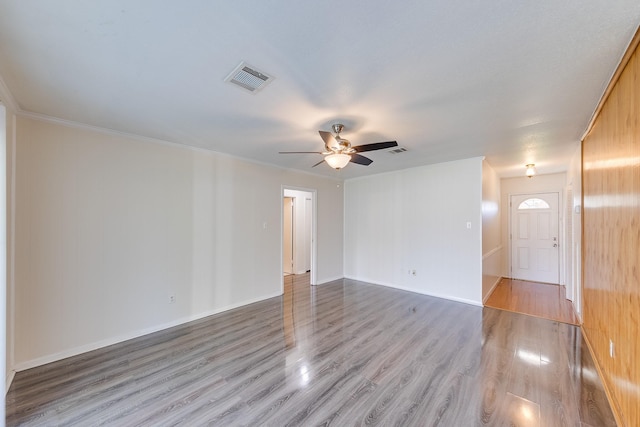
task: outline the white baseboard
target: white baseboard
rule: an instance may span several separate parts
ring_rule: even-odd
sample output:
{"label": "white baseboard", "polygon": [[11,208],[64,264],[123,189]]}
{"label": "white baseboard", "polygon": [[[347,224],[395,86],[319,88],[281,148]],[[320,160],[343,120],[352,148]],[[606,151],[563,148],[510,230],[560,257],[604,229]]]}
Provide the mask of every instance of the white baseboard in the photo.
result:
{"label": "white baseboard", "polygon": [[482,304],[484,305],[497,286],[503,278],[504,277],[498,277],[498,278],[487,293],[483,299]]}
{"label": "white baseboard", "polygon": [[492,256],[496,253],[502,250],[503,246],[501,244],[490,251],[485,254],[484,253],[482,258],[483,262],[486,258],[487,259]]}
{"label": "white baseboard", "polygon": [[333,278],[325,278],[317,281],[316,285],[320,285],[332,282],[338,280],[340,280],[344,278],[343,276],[337,276]]}
{"label": "white baseboard", "polygon": [[479,301],[462,298],[457,297],[449,295],[430,292],[426,292],[422,290],[418,289],[400,286],[396,284],[380,282],[368,279],[358,278],[349,276],[345,276],[345,278],[362,282],[396,289],[416,293],[423,295],[434,297],[451,301],[463,303],[471,305],[478,306],[482,307],[484,305]]}
{"label": "white baseboard", "polygon": [[268,299],[280,296],[281,293],[272,295],[268,295],[254,299],[242,301],[242,302],[204,312],[194,315],[181,318],[173,321],[147,328],[135,331],[115,337],[79,346],[56,353],[25,361],[16,363],[14,370],[18,372],[67,358],[122,342],[180,325],[223,312]]}
{"label": "white baseboard", "polygon": [[8,392],[16,373],[14,370],[9,370],[11,371],[7,372],[6,378],[6,382],[5,397],[7,392]]}

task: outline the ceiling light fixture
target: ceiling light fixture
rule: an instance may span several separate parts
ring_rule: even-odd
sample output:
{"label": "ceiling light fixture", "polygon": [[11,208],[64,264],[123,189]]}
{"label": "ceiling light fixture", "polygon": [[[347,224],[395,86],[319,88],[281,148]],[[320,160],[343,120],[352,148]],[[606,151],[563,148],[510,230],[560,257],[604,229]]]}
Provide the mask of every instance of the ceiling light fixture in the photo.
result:
{"label": "ceiling light fixture", "polygon": [[351,156],[347,154],[339,153],[335,153],[325,157],[324,161],[325,160],[329,166],[335,169],[340,169],[345,167],[351,160]]}
{"label": "ceiling light fixture", "polygon": [[528,178],[532,178],[536,173],[535,166],[535,164],[527,164],[526,167],[526,175]]}

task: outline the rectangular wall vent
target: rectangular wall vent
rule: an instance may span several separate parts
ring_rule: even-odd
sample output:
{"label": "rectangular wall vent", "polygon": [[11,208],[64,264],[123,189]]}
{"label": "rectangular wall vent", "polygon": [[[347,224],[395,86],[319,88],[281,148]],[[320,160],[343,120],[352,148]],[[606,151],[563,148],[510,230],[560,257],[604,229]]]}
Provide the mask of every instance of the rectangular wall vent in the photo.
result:
{"label": "rectangular wall vent", "polygon": [[397,154],[408,151],[407,150],[407,149],[403,147],[398,147],[398,148],[391,150],[389,150],[389,153],[393,154]]}
{"label": "rectangular wall vent", "polygon": [[274,77],[266,74],[255,69],[254,67],[250,66],[244,62],[241,62],[225,79],[225,81],[236,85],[252,93],[256,93],[262,89],[275,78]]}

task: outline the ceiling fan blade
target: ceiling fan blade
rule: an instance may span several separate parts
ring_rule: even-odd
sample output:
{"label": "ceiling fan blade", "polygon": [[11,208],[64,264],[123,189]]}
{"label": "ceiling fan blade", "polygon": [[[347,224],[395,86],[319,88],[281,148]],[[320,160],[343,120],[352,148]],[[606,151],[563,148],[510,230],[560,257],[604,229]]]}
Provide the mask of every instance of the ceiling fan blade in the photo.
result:
{"label": "ceiling fan blade", "polygon": [[312,152],[294,151],[291,151],[287,152],[279,152],[279,154],[305,154],[310,153],[319,154],[323,154],[323,152]]}
{"label": "ceiling fan blade", "polygon": [[315,167],[325,162],[324,158],[323,160],[313,165],[312,167]]}
{"label": "ceiling fan blade", "polygon": [[367,166],[373,162],[372,160],[364,156],[355,153],[351,153],[353,154],[350,154],[351,158],[351,162],[354,163]]}
{"label": "ceiling fan blade", "polygon": [[321,137],[325,143],[326,146],[330,146],[330,147],[335,145],[337,141],[335,137],[329,132],[323,131],[319,131],[319,133]]}
{"label": "ceiling fan blade", "polygon": [[361,145],[352,147],[356,152],[364,152],[384,149],[398,146],[397,141],[389,141],[385,142],[382,142],[366,144]]}

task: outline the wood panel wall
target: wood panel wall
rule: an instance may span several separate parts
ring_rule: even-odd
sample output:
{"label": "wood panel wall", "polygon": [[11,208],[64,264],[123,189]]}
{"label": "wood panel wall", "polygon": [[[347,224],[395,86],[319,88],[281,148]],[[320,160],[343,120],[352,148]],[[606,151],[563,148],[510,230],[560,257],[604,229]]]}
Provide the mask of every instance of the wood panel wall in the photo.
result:
{"label": "wood panel wall", "polygon": [[637,46],[638,32],[619,70],[617,81],[613,81],[583,142],[583,329],[601,371],[618,423],[624,426],[640,426],[640,58]]}

